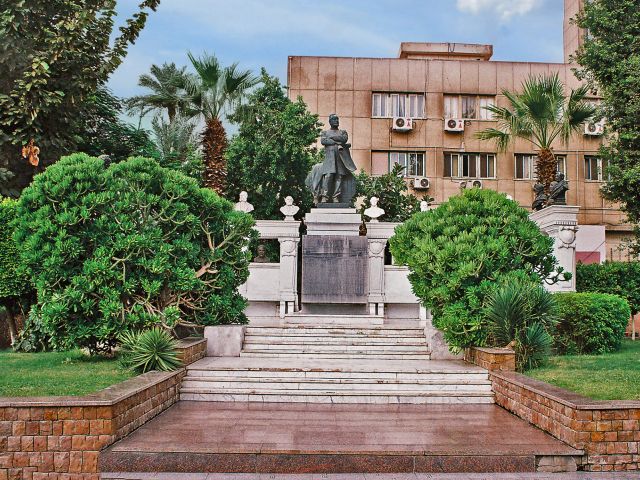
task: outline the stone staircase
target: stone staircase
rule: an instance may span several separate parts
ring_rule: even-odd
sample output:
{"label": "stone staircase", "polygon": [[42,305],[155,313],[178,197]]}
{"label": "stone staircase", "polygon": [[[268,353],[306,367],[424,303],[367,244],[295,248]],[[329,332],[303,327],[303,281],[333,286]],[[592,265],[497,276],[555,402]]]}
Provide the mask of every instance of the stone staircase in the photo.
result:
{"label": "stone staircase", "polygon": [[411,404],[444,403],[494,403],[493,394],[487,372],[480,368],[456,361],[431,361],[423,329],[412,326],[376,326],[360,327],[333,325],[304,325],[247,327],[241,358],[222,358],[208,357],[189,366],[181,390],[181,400],[232,402],[342,403]]}

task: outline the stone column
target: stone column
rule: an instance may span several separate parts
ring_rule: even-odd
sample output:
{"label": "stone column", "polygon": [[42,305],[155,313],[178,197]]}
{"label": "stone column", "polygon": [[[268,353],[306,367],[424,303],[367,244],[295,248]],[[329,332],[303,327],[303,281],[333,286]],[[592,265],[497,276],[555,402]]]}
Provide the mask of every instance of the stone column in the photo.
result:
{"label": "stone column", "polygon": [[576,206],[554,205],[535,212],[530,215],[531,220],[537,223],[543,233],[554,239],[554,249],[553,253],[557,260],[559,266],[564,268],[565,272],[569,272],[573,275],[569,281],[562,281],[552,285],[546,285],[547,290],[554,292],[575,292],[576,262],[576,235],[578,228],[577,214],[580,208]]}
{"label": "stone column", "polygon": [[384,257],[387,241],[383,239],[368,238],[368,278],[369,292],[368,297],[369,313],[372,315],[384,316],[384,304],[385,300],[384,291]]}
{"label": "stone column", "polygon": [[278,239],[280,243],[280,313],[279,311],[280,318],[284,318],[284,316],[298,310],[298,293],[297,288],[298,266],[298,247],[300,240],[298,237],[284,237]]}

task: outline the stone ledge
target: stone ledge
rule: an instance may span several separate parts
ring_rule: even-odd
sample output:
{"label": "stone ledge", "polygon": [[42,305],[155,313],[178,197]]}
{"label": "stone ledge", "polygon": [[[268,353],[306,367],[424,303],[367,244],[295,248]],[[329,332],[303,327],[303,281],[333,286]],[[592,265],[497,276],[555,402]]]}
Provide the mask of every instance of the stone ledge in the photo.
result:
{"label": "stone ledge", "polygon": [[515,353],[512,349],[504,348],[471,347],[464,350],[464,361],[477,365],[490,371],[515,371],[516,367],[515,357]]}
{"label": "stone ledge", "polygon": [[106,388],[98,392],[79,397],[69,396],[27,397],[0,397],[0,408],[23,407],[72,407],[113,406],[139,393],[176,377],[177,383],[186,370],[180,369],[172,372],[150,372],[124,381]]}
{"label": "stone ledge", "polygon": [[498,371],[494,371],[490,374],[504,381],[528,390],[536,394],[541,395],[571,408],[578,410],[605,410],[628,409],[640,409],[640,401],[613,400],[607,401],[603,401],[593,400],[565,389],[551,385],[547,383],[515,372]]}

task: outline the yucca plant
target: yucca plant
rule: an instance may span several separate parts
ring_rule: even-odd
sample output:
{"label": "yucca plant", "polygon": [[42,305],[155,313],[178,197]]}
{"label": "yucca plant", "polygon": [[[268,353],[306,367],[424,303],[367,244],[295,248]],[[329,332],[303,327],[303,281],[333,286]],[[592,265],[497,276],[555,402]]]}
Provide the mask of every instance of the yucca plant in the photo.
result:
{"label": "yucca plant", "polygon": [[120,335],[121,356],[120,359],[121,365],[125,368],[134,370],[140,373],[145,373],[153,370],[160,371],[170,371],[175,370],[180,367],[182,363],[178,356],[177,347],[177,343],[168,332],[158,327],[152,329],[140,332],[125,332]]}
{"label": "yucca plant", "polygon": [[553,341],[549,333],[554,327],[557,322],[557,307],[553,296],[541,286],[530,281],[521,279],[511,279],[496,290],[489,298],[486,311],[486,317],[489,323],[489,342],[495,346],[512,346],[516,353],[516,362],[519,370],[525,370],[541,365],[549,355]]}

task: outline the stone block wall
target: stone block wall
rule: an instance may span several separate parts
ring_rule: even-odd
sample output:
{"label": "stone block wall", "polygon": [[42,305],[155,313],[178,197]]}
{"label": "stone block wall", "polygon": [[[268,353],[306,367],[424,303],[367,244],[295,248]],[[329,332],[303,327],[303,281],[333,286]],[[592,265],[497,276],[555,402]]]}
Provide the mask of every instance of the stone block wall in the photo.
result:
{"label": "stone block wall", "polygon": [[497,404],[573,447],[585,451],[584,468],[590,471],[633,471],[640,470],[640,402],[624,401],[594,401],[567,391],[513,372],[494,371],[490,374]]}
{"label": "stone block wall", "polygon": [[515,351],[505,348],[490,348],[472,347],[465,349],[464,360],[477,365],[490,371],[515,371],[516,369]]}
{"label": "stone block wall", "polygon": [[100,451],[131,432],[178,401],[179,384],[184,374],[184,369],[176,372],[163,373],[153,372],[131,379],[92,395],[77,397],[10,398],[0,399],[0,480],[98,480],[98,457]]}
{"label": "stone block wall", "polygon": [[178,347],[179,357],[185,367],[205,357],[207,350],[207,340],[204,338],[187,338],[178,341]]}

